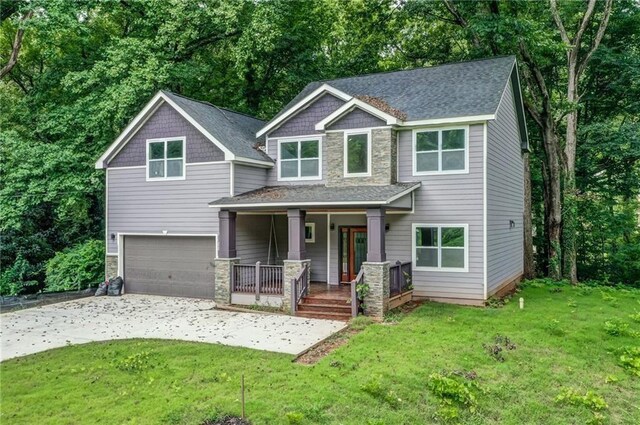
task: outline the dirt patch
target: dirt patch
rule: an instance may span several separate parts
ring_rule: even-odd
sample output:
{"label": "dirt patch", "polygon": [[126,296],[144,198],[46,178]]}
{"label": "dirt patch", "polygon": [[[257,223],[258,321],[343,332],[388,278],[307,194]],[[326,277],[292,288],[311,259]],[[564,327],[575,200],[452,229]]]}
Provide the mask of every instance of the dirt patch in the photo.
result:
{"label": "dirt patch", "polygon": [[231,416],[227,416],[217,420],[207,420],[201,424],[204,425],[252,425],[248,420],[238,417]]}
{"label": "dirt patch", "polygon": [[300,356],[295,361],[295,363],[310,365],[317,363],[321,359],[340,347],[346,344],[351,338],[353,336],[360,332],[363,329],[355,329],[350,327],[331,336],[323,341]]}
{"label": "dirt patch", "polygon": [[414,310],[419,307],[427,301],[424,300],[412,300],[392,310],[392,312],[406,314],[410,313]]}

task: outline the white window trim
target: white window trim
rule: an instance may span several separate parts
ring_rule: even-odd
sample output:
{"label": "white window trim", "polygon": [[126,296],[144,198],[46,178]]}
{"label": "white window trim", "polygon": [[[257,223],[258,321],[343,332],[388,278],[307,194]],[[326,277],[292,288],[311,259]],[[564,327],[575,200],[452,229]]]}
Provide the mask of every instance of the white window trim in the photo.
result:
{"label": "white window trim", "polygon": [[[467,273],[469,268],[469,258],[468,254],[469,248],[469,239],[468,224],[452,223],[441,223],[437,224],[433,223],[412,223],[412,266],[414,271],[427,271],[450,272]],[[416,228],[433,227],[438,228],[438,264],[441,265],[441,233],[442,235],[441,228],[446,227],[462,227],[464,230],[464,238],[465,242],[464,251],[464,268],[440,267],[433,267],[417,266],[416,249]]]}
{"label": "white window trim", "polygon": [[[412,158],[413,176],[439,175],[460,174],[469,174],[469,126],[463,126],[422,128],[414,129],[412,132]],[[438,165],[440,169],[442,166],[442,132],[450,130],[465,130],[465,156],[464,154],[465,168],[462,170],[417,171],[417,133],[426,132],[438,132]]]}
{"label": "white window trim", "polygon": [[[171,137],[151,139],[146,139],[146,164],[145,169],[146,181],[150,182],[157,181],[186,180],[186,139],[185,135],[180,137]],[[175,141],[179,140],[182,142],[182,154],[183,152],[182,160],[183,164],[182,171],[182,176],[176,177],[166,177],[166,165],[167,161],[166,154],[166,143],[169,141]],[[158,142],[165,142],[165,158],[163,159],[165,168],[164,173],[164,177],[149,177],[149,147],[151,143],[155,143]],[[158,160],[151,160],[154,161],[160,161]]]}
{"label": "white window trim", "polygon": [[[309,223],[305,223],[305,242],[308,243],[315,243],[315,234],[316,236],[315,229],[315,223],[313,222],[307,222]],[[311,238],[306,238],[306,229],[308,226],[311,230]]]}
{"label": "white window trim", "polygon": [[[318,136],[313,137],[295,137],[278,139],[277,146],[277,181],[305,181],[322,180],[323,155],[322,154],[322,137]],[[300,176],[301,170],[300,162],[302,158],[300,158],[301,152],[300,147],[300,143],[307,141],[318,141],[318,159],[319,163],[317,176]],[[281,177],[281,143],[290,143],[292,142],[298,142],[298,173],[299,177]]]}
{"label": "white window trim", "polygon": [[[363,130],[350,130],[344,132],[343,148],[344,160],[343,169],[344,177],[348,178],[353,177],[370,177],[372,169],[372,134],[371,129]],[[367,150],[368,154],[367,173],[348,173],[348,152],[347,145],[348,135],[367,134]]]}

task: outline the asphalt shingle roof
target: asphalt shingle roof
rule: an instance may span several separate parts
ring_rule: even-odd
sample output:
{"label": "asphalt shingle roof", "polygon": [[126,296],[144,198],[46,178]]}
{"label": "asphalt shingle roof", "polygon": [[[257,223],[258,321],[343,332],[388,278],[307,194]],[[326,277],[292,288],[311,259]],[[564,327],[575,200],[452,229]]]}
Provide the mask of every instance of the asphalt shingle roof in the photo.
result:
{"label": "asphalt shingle roof", "polygon": [[388,204],[390,200],[406,191],[414,190],[420,186],[419,182],[415,183],[399,183],[391,185],[377,186],[329,187],[323,185],[302,185],[280,186],[268,186],[239,195],[219,199],[209,203],[209,205],[222,207],[245,206],[258,206],[262,204],[279,205],[287,206],[304,203],[316,203],[326,206],[330,204],[340,205],[351,203],[355,205],[365,203],[373,205],[383,205]]}
{"label": "asphalt shingle roof", "polygon": [[405,113],[408,120],[434,119],[491,114],[495,113],[515,63],[515,56],[507,56],[398,71],[372,74],[338,79],[313,82],[307,85],[272,121],[311,93],[323,84],[327,84],[352,96],[370,96],[382,99],[389,105]]}
{"label": "asphalt shingle roof", "polygon": [[234,154],[241,157],[263,161],[274,162],[265,153],[256,149],[255,133],[266,124],[261,120],[204,102],[191,99],[166,91],[161,91],[168,97]]}

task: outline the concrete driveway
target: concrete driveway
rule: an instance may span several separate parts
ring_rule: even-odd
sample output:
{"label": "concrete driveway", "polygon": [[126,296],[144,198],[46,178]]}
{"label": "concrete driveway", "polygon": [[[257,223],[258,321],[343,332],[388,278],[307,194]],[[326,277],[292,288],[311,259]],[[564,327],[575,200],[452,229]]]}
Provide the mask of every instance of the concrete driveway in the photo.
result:
{"label": "concrete driveway", "polygon": [[130,294],[119,297],[91,297],[7,313],[0,315],[1,340],[0,361],[67,345],[116,339],[145,338],[171,339],[222,344],[290,354],[298,354],[346,326],[345,322],[302,318],[283,315],[271,315],[255,313],[243,313],[214,310],[215,302],[207,300],[139,295]]}

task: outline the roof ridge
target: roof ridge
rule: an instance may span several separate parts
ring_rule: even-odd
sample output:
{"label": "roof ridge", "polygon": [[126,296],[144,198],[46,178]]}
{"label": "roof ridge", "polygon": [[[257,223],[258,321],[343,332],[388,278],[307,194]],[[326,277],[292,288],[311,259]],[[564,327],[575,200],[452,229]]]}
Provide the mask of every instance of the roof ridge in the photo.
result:
{"label": "roof ridge", "polygon": [[505,58],[512,58],[516,59],[515,55],[501,55],[485,58],[478,58],[455,62],[450,62],[429,66],[417,67],[405,69],[383,71],[379,72],[373,72],[364,74],[360,74],[346,77],[340,77],[331,79],[319,80],[315,80],[307,84],[307,86],[314,83],[328,83],[335,81],[364,77],[369,76],[395,73],[408,72],[412,71],[437,68],[447,66],[451,66],[468,63],[488,61]]}
{"label": "roof ridge", "polygon": [[245,113],[233,110],[229,108],[218,106],[206,101],[192,98],[173,92],[169,90],[164,90],[163,88],[162,92],[168,93],[181,98],[191,101],[209,106],[217,109],[222,112],[226,119],[230,121],[228,117],[224,114],[223,110],[229,112],[236,114],[245,116],[259,121],[264,122],[264,121],[260,119]]}

